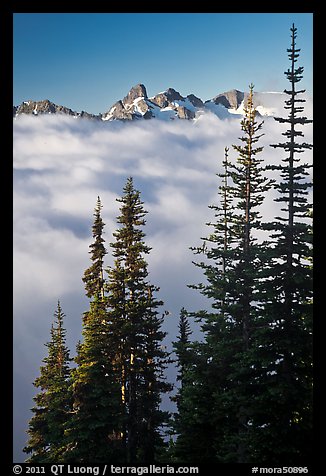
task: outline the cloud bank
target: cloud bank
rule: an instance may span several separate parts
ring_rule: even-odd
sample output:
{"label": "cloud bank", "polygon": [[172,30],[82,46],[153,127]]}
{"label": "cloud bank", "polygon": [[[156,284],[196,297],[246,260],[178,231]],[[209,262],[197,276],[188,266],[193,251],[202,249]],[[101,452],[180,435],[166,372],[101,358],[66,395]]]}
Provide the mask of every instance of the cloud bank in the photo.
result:
{"label": "cloud bank", "polygon": [[[202,274],[191,262],[194,257],[188,247],[201,245],[200,237],[206,236],[209,230],[205,224],[213,218],[209,205],[217,202],[219,180],[215,173],[221,172],[225,146],[230,147],[229,158],[237,157],[231,144],[239,144],[238,138],[242,136],[239,117],[222,120],[211,114],[205,114],[195,123],[184,121],[159,122],[154,120],[123,124],[116,122],[102,124],[62,116],[20,117],[14,121],[14,387],[15,412],[14,433],[15,462],[23,461],[25,455],[20,451],[26,442],[26,430],[35,389],[32,385],[46,351],[43,343],[48,341],[50,327],[58,298],[67,317],[68,343],[74,356],[76,343],[80,338],[82,312],[88,309],[81,278],[85,269],[89,266],[89,245],[92,240],[91,229],[97,196],[101,197],[103,207],[102,216],[105,223],[105,237],[108,251],[106,266],[111,264],[109,244],[113,239],[119,208],[116,198],[120,196],[127,177],[133,176],[135,187],[140,190],[148,214],[145,230],[152,252],[148,258],[151,283],[161,287],[158,297],[165,302],[164,308],[171,313],[165,325],[170,341],[175,339],[179,313],[182,306],[190,310],[209,305],[198,293],[187,288],[187,284],[196,283],[202,280]],[[266,118],[263,128],[264,135],[259,143],[265,146],[261,156],[266,164],[280,162],[283,151],[272,149],[269,144],[282,141],[281,133],[285,129],[271,118]],[[280,212],[271,192],[266,198],[264,206],[264,219],[272,218]],[[312,127],[305,126],[305,141],[312,142]],[[305,152],[305,161],[312,161],[312,152]]]}

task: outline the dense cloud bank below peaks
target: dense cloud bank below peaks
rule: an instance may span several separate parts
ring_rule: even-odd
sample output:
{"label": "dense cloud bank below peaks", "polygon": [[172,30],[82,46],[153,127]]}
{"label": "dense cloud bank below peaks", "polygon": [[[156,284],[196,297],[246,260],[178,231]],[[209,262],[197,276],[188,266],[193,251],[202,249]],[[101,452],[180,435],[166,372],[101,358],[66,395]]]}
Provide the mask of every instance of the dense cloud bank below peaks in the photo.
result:
{"label": "dense cloud bank below peaks", "polygon": [[[186,258],[188,247],[197,243],[202,233],[207,234],[204,224],[212,218],[208,205],[217,202],[218,179],[215,174],[221,172],[225,145],[230,148],[229,156],[231,160],[237,156],[231,144],[238,144],[242,135],[239,118],[223,120],[211,114],[207,114],[194,123],[186,121],[121,123],[97,124],[90,121],[77,121],[67,116],[42,116],[35,121],[33,117],[21,116],[14,122],[14,234],[16,257],[20,254],[15,282],[16,286],[26,288],[20,264],[27,261],[30,273],[34,271],[35,263],[39,262],[42,269],[38,269],[28,286],[34,286],[40,280],[38,290],[43,289],[45,295],[56,296],[66,289],[81,287],[79,277],[87,263],[93,210],[98,194],[103,202],[103,217],[106,224],[106,239],[111,242],[118,212],[118,205],[115,199],[121,195],[126,178],[133,176],[149,214],[147,218],[146,232],[153,246],[152,258],[158,267],[160,259],[167,265],[166,252],[174,256],[171,266],[175,263],[176,255],[190,261],[190,255]],[[271,148],[269,144],[282,140],[281,134],[285,127],[268,117],[263,126],[264,135],[259,142],[265,147],[261,155],[266,164],[278,162],[282,157],[282,152]],[[274,216],[275,202],[267,197],[265,205],[266,213]],[[312,126],[306,126],[304,141],[311,142]],[[46,283],[57,274],[61,284],[58,290],[55,283]],[[64,268],[70,262],[70,275],[65,277]],[[311,152],[305,152],[305,160],[311,159]],[[72,269],[77,275],[72,278]],[[52,271],[46,272],[48,265]]]}
{"label": "dense cloud bank below peaks", "polygon": [[[174,310],[174,324],[181,307],[197,308],[200,297],[186,286],[202,280],[201,272],[192,263],[194,256],[188,247],[201,245],[200,238],[212,232],[205,224],[213,219],[213,212],[207,206],[218,203],[219,178],[215,175],[221,171],[225,145],[230,148],[229,158],[235,161],[236,153],[232,147],[242,135],[239,118],[222,120],[212,114],[207,114],[196,122],[180,121],[154,123],[149,121],[123,123],[117,122],[98,124],[88,121],[78,121],[66,116],[19,117],[14,123],[14,292],[15,322],[19,333],[22,328],[32,335],[33,327],[45,324],[37,310],[39,304],[47,305],[51,316],[55,300],[74,295],[85,296],[81,278],[89,263],[89,245],[92,240],[91,229],[97,196],[101,197],[107,250],[106,266],[112,262],[108,244],[114,240],[112,234],[117,228],[116,218],[120,212],[116,198],[120,197],[127,177],[133,176],[136,189],[140,190],[148,214],[145,230],[148,244],[153,248],[147,260],[153,282],[161,287],[160,297],[165,301],[167,308]],[[265,148],[260,155],[266,164],[279,163],[285,153],[268,145],[282,140],[284,126],[267,117],[263,126],[264,134],[259,142]],[[264,220],[269,220],[280,214],[280,205],[274,202],[275,192],[270,192],[266,197],[262,210]],[[312,142],[312,126],[306,126],[304,141]],[[312,151],[301,154],[302,161],[312,161]],[[75,316],[76,322],[80,323],[80,316]]]}
{"label": "dense cloud bank below peaks", "polygon": [[[179,311],[183,306],[191,311],[210,306],[199,294],[186,286],[204,280],[201,271],[192,264],[194,256],[188,247],[202,245],[200,238],[212,232],[205,224],[213,219],[213,212],[207,206],[218,202],[218,190],[219,180],[215,173],[221,172],[225,146],[230,147],[229,158],[234,161],[236,153],[231,146],[238,143],[242,135],[239,118],[233,117],[223,120],[208,112],[195,122],[178,121],[93,122],[60,115],[21,116],[14,121],[14,310],[15,437],[15,444],[21,449],[26,442],[25,432],[32,405],[33,385],[46,350],[43,344],[48,341],[51,322],[58,298],[67,317],[68,342],[73,354],[77,342],[80,338],[82,313],[88,309],[82,281],[83,272],[89,265],[89,245],[92,241],[91,231],[94,207],[99,194],[103,205],[102,216],[105,224],[106,266],[112,263],[109,244],[113,239],[119,207],[115,199],[120,196],[127,177],[134,176],[134,186],[140,190],[145,209],[149,211],[145,228],[147,243],[153,248],[148,258],[151,283],[160,286],[159,298],[164,301],[164,308],[170,312],[165,324],[170,342],[176,338]],[[271,118],[266,118],[259,143],[265,147],[260,157],[267,163],[278,163],[285,156],[281,150],[270,148],[269,144],[281,141],[284,127]],[[274,196],[272,192],[266,198],[263,208],[264,219],[272,218],[279,213],[279,205],[273,201]],[[312,141],[312,126],[307,126],[304,131],[306,143]],[[303,161],[312,161],[312,151],[300,155]],[[18,451],[16,462],[24,458]]]}

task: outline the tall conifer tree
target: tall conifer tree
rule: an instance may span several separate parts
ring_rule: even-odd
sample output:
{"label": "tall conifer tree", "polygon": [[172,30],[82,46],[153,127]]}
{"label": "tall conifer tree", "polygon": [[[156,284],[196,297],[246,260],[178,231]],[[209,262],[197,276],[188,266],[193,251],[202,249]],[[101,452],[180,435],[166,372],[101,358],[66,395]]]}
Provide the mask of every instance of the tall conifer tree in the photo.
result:
{"label": "tall conifer tree", "polygon": [[83,281],[85,284],[86,295],[90,298],[95,296],[104,299],[104,284],[103,269],[104,257],[107,252],[104,245],[103,230],[105,225],[102,219],[101,214],[102,205],[101,202],[100,197],[98,197],[94,213],[94,222],[92,228],[92,232],[94,241],[90,246],[90,250],[92,265],[84,271]]}
{"label": "tall conifer tree", "polygon": [[151,251],[144,241],[145,235],[141,228],[146,224],[144,217],[148,213],[144,210],[139,191],[134,188],[133,179],[129,178],[124,188],[124,194],[118,201],[121,205],[118,220],[120,227],[114,234],[115,242],[111,243],[115,260],[114,266],[108,269],[107,302],[108,320],[114,328],[114,334],[118,343],[115,365],[120,381],[121,402],[124,414],[124,422],[122,434],[129,463],[149,463],[155,460],[158,447],[163,445],[159,428],[166,416],[159,409],[160,393],[168,390],[169,386],[163,381],[163,372],[167,355],[161,344],[166,332],[161,331],[162,318],[156,309],[164,303],[156,299],[155,294],[159,289],[148,282],[148,267],[145,257]]}
{"label": "tall conifer tree", "polygon": [[68,421],[72,404],[72,396],[69,388],[70,382],[70,360],[69,351],[66,345],[66,332],[63,321],[65,316],[63,312],[59,301],[58,301],[54,324],[51,327],[51,341],[45,344],[48,349],[48,355],[43,359],[44,364],[40,369],[40,376],[35,380],[34,385],[42,390],[33,398],[37,405],[31,410],[34,414],[29,423],[28,433],[30,438],[24,452],[31,455],[27,460],[28,463],[55,463],[62,462],[63,454],[65,446],[65,433],[67,421]]}
{"label": "tall conifer tree", "polygon": [[[220,175],[222,182],[219,192],[221,205],[211,207],[215,212],[215,222],[209,223],[214,232],[204,239],[204,245],[194,251],[205,256],[205,261],[196,264],[204,270],[207,282],[194,287],[211,300],[213,312],[202,311],[194,314],[196,318],[201,320],[205,338],[204,344],[197,344],[197,356],[194,361],[195,365],[191,371],[193,378],[196,374],[203,396],[208,394],[212,411],[209,422],[215,426],[208,444],[216,462],[250,462],[252,453],[252,417],[255,388],[252,368],[254,359],[255,335],[260,315],[260,307],[257,298],[263,267],[264,244],[257,242],[257,231],[262,228],[260,209],[266,193],[271,188],[271,181],[265,177],[262,161],[258,156],[263,148],[256,145],[261,135],[262,123],[256,122],[256,112],[253,102],[253,87],[251,84],[244,110],[245,114],[240,126],[244,134],[240,139],[241,145],[232,146],[239,153],[236,164],[228,160],[228,149],[225,150],[224,173]],[[202,374],[207,378],[204,382]]]}
{"label": "tall conifer tree", "polygon": [[178,341],[174,343],[174,347],[178,360],[177,359],[179,370],[178,380],[180,381],[180,386],[182,389],[184,377],[186,373],[187,365],[189,359],[187,355],[190,346],[190,342],[189,338],[192,333],[188,319],[186,309],[183,307],[180,312],[179,323],[179,330]]}
{"label": "tall conifer tree", "polygon": [[83,327],[83,340],[77,347],[76,367],[72,373],[72,387],[74,402],[74,406],[68,434],[69,442],[66,449],[65,462],[94,463],[104,463],[110,461],[119,462],[123,461],[123,451],[120,432],[121,422],[120,388],[114,366],[116,338],[107,319],[103,272],[103,259],[106,252],[102,235],[104,224],[101,217],[101,202],[98,196],[94,214],[93,233],[94,243],[90,245],[92,266],[85,271],[83,279],[87,296],[91,298],[89,310],[84,314]]}
{"label": "tall conifer tree", "polygon": [[104,463],[108,461],[119,463],[123,460],[123,451],[120,433],[121,422],[120,389],[114,369],[114,351],[115,339],[106,323],[106,313],[101,301],[96,297],[90,304],[90,309],[83,327],[83,340],[77,348],[78,355],[75,359],[77,366],[73,371],[73,390],[74,406],[68,435],[69,441],[65,457],[66,462],[91,463]]}
{"label": "tall conifer tree", "polygon": [[269,167],[279,172],[281,181],[275,185],[279,195],[274,201],[283,204],[282,213],[266,228],[271,231],[272,244],[266,264],[266,273],[264,314],[266,325],[262,326],[260,339],[265,345],[259,347],[259,359],[263,364],[260,374],[257,379],[264,391],[256,402],[256,416],[258,429],[256,444],[258,458],[262,461],[271,461],[290,464],[307,463],[311,457],[312,447],[312,229],[310,224],[311,208],[307,195],[311,184],[307,177],[310,166],[299,157],[313,146],[304,141],[302,127],[312,122],[303,115],[305,100],[299,97],[306,91],[296,89],[303,76],[303,67],[296,67],[300,50],[296,46],[297,29],[292,24],[291,31],[291,46],[287,51],[291,66],[285,73],[291,87],[284,91],[287,96],[284,107],[288,114],[286,118],[276,117],[276,121],[289,127],[283,134],[287,140],[271,147],[283,149],[285,154],[281,165]]}
{"label": "tall conifer tree", "polygon": [[174,416],[173,428],[177,437],[176,441],[172,446],[172,457],[174,462],[183,463],[187,462],[197,463],[214,461],[214,456],[212,452],[212,439],[214,435],[215,424],[212,418],[212,412],[206,410],[212,408],[213,398],[208,384],[207,363],[207,355],[205,351],[204,344],[196,342],[194,343],[190,342],[189,337],[191,334],[187,311],[182,307],[180,314],[178,340],[173,343],[174,349],[177,357],[179,389],[176,396],[171,399],[177,403],[177,412]]}

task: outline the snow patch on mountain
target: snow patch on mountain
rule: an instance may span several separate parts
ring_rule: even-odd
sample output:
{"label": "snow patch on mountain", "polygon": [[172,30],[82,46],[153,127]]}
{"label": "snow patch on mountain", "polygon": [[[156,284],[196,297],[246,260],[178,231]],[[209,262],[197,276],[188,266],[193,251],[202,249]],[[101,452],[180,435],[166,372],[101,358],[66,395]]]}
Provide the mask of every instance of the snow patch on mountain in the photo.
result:
{"label": "snow patch on mountain", "polygon": [[[111,106],[105,113],[97,115],[90,114],[84,111],[80,113],[73,111],[69,108],[57,105],[48,100],[38,101],[25,101],[19,106],[14,106],[13,111],[14,118],[24,113],[36,116],[43,114],[61,114],[70,115],[76,118],[85,118],[103,121],[129,121],[155,118],[166,121],[179,119],[196,120],[204,114],[211,113],[221,119],[225,119],[243,116],[248,94],[235,89],[219,94],[204,102],[198,97],[193,94],[183,96],[172,87],[153,96],[148,97],[145,86],[139,83],[131,88],[126,96]],[[284,107],[284,102],[288,97],[287,93],[267,91],[269,92],[254,92],[254,104],[259,115],[264,117],[288,115]],[[312,116],[312,99],[304,94],[306,116]]]}

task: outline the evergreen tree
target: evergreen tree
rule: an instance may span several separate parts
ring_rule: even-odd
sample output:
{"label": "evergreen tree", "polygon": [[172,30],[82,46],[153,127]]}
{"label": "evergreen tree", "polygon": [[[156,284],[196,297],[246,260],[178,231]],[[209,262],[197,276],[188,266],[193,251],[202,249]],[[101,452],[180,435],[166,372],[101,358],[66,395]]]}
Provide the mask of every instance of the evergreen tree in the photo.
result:
{"label": "evergreen tree", "polygon": [[251,85],[245,109],[245,116],[240,125],[245,135],[240,139],[244,144],[233,146],[239,154],[236,165],[231,165],[231,177],[234,184],[230,193],[235,199],[237,212],[232,218],[231,230],[235,238],[236,247],[232,251],[232,264],[228,279],[231,286],[227,291],[226,298],[232,307],[228,305],[229,313],[235,324],[235,334],[234,349],[236,353],[235,361],[231,365],[231,374],[232,382],[229,394],[232,407],[237,409],[238,427],[237,434],[230,437],[234,448],[233,455],[239,463],[252,461],[252,453],[253,449],[252,436],[255,431],[252,420],[255,409],[253,404],[255,399],[256,387],[254,371],[256,359],[255,355],[257,342],[256,334],[261,325],[261,316],[260,293],[263,277],[266,248],[265,243],[257,243],[257,232],[263,229],[260,209],[267,192],[273,183],[264,176],[263,160],[256,157],[264,148],[255,146],[261,136],[260,132],[263,122],[256,123],[256,110],[253,103],[253,85]]}
{"label": "evergreen tree", "polygon": [[45,344],[48,349],[48,354],[43,360],[44,364],[40,369],[40,376],[35,380],[34,385],[41,390],[34,398],[36,405],[32,410],[34,414],[29,423],[29,430],[28,428],[29,440],[27,445],[23,451],[28,454],[31,454],[27,460],[28,463],[57,463],[62,461],[62,457],[65,445],[65,430],[72,403],[71,393],[69,389],[70,381],[70,361],[69,352],[66,346],[66,333],[63,322],[65,316],[62,311],[60,303],[58,300],[57,309],[54,315],[55,321],[51,328],[51,341]]}
{"label": "evergreen tree", "polygon": [[120,387],[114,365],[116,338],[107,319],[106,306],[106,298],[104,292],[103,265],[103,259],[106,252],[102,236],[104,224],[101,217],[101,204],[99,196],[95,208],[93,230],[94,243],[90,245],[92,266],[85,271],[83,279],[87,296],[91,298],[89,310],[84,315],[82,335],[84,340],[78,345],[76,361],[77,365],[72,374],[73,410],[69,428],[67,432],[69,442],[66,448],[65,462],[94,463],[104,463],[108,461],[120,462],[122,457],[122,449],[120,429],[121,421]]}
{"label": "evergreen tree", "polygon": [[186,309],[183,307],[180,312],[179,323],[179,330],[178,341],[173,343],[176,354],[177,355],[179,371],[178,378],[180,382],[180,386],[182,389],[184,377],[186,373],[187,365],[189,359],[187,356],[189,349],[190,343],[189,338],[192,333],[188,319]]}
{"label": "evergreen tree", "polygon": [[103,238],[103,229],[105,225],[101,217],[101,212],[102,206],[100,198],[98,196],[94,214],[94,222],[92,228],[92,233],[95,240],[90,246],[90,250],[92,265],[84,271],[83,281],[85,284],[86,295],[90,298],[96,296],[103,299],[104,297],[104,286],[103,267],[104,257],[107,252],[104,245],[105,240]]}
{"label": "evergreen tree", "polygon": [[[221,340],[224,334],[218,332],[221,321],[214,312],[201,311],[189,314],[202,323],[202,329],[205,335],[207,342],[182,343],[180,328],[179,342],[174,344],[182,371],[182,386],[177,396],[178,413],[175,417],[175,427],[177,438],[174,448],[174,452],[177,462],[182,463],[189,462],[193,464],[208,463],[219,461],[214,444],[219,429],[223,432],[221,422],[216,421],[214,409],[214,395],[221,382],[221,368],[217,368],[216,363],[220,357],[212,359],[217,345]],[[231,243],[230,221],[234,207],[230,195],[229,183],[230,179],[230,163],[228,157],[229,150],[226,146],[223,164],[223,173],[217,174],[221,181],[219,188],[220,206],[209,206],[215,213],[216,222],[206,224],[213,228],[214,232],[204,239],[201,247],[191,249],[198,255],[209,256],[212,264],[207,260],[193,263],[204,270],[208,284],[191,285],[190,287],[198,290],[212,301],[212,307],[222,315],[225,311],[226,299],[227,273],[231,258],[228,254]],[[183,365],[186,358],[188,365]],[[226,360],[222,368],[226,368]],[[214,335],[212,343],[210,337]]]}
{"label": "evergreen tree", "polygon": [[120,432],[121,422],[120,390],[114,369],[114,351],[115,339],[106,323],[106,314],[102,301],[95,297],[90,304],[90,309],[83,327],[83,342],[78,345],[76,360],[77,366],[73,371],[73,385],[72,385],[74,401],[73,413],[68,434],[68,442],[65,458],[65,462],[91,463],[120,462],[123,457]]}
{"label": "evergreen tree", "polygon": [[[265,244],[257,242],[257,232],[262,229],[260,208],[266,193],[271,186],[271,181],[264,176],[264,169],[258,155],[263,148],[255,146],[261,136],[262,123],[256,122],[256,111],[253,104],[253,86],[251,85],[244,111],[245,115],[241,123],[241,128],[244,134],[240,139],[243,144],[232,146],[239,154],[236,163],[228,161],[228,149],[225,150],[224,173],[220,175],[222,182],[219,191],[221,205],[211,207],[215,212],[215,222],[207,224],[213,228],[213,232],[204,241],[204,245],[194,250],[197,254],[203,254],[206,260],[196,264],[205,271],[206,282],[194,287],[211,300],[213,312],[203,311],[193,314],[202,324],[205,341],[196,345],[196,355],[191,373],[193,392],[189,389],[189,397],[193,399],[195,395],[194,387],[198,387],[199,397],[193,406],[197,411],[193,415],[204,414],[202,402],[205,397],[210,403],[211,412],[208,426],[211,439],[206,444],[207,454],[214,455],[214,460],[220,462],[249,462],[252,458],[252,415],[254,411],[255,384],[253,370],[255,355],[255,336],[260,316],[260,304],[258,298],[258,292],[262,276]],[[205,437],[200,434],[200,442]]]}
{"label": "evergreen tree", "polygon": [[180,312],[179,325],[179,331],[178,340],[173,344],[177,357],[177,361],[179,370],[177,379],[181,383],[176,396],[171,399],[177,403],[177,412],[174,416],[173,428],[177,438],[175,443],[172,447],[172,456],[173,462],[180,463],[190,462],[193,464],[205,463],[214,461],[214,456],[212,452],[212,441],[215,431],[215,425],[210,411],[213,401],[208,382],[207,366],[209,362],[204,344],[197,342],[193,343],[188,340],[191,333],[187,312],[183,307]]}
{"label": "evergreen tree", "polygon": [[194,342],[189,345],[187,354],[182,357],[188,359],[182,363],[184,367],[181,386],[176,397],[177,407],[178,413],[175,415],[173,425],[177,438],[172,449],[172,454],[173,462],[181,464],[206,464],[216,462],[216,457],[213,448],[213,441],[217,431],[215,415],[212,411],[214,402],[212,388],[209,384],[212,374],[207,349],[202,343]]}
{"label": "evergreen tree", "polygon": [[281,165],[269,167],[279,172],[281,181],[275,185],[279,195],[275,201],[284,204],[282,216],[277,217],[267,228],[271,231],[272,245],[266,265],[265,304],[264,309],[265,325],[261,329],[260,341],[264,341],[264,346],[259,347],[260,352],[259,359],[263,364],[257,380],[265,390],[256,401],[256,419],[260,429],[256,439],[257,457],[262,461],[270,461],[291,464],[307,463],[311,457],[312,447],[312,248],[312,231],[309,219],[311,206],[308,201],[307,196],[311,184],[307,179],[309,166],[297,156],[313,146],[303,141],[303,131],[298,129],[312,122],[302,115],[305,100],[298,97],[306,91],[296,89],[296,85],[303,78],[303,67],[296,67],[300,49],[296,47],[297,30],[293,24],[291,30],[291,47],[287,50],[290,61],[290,68],[284,73],[292,86],[284,91],[288,97],[285,101],[285,108],[289,113],[287,118],[275,118],[277,122],[288,125],[288,129],[282,134],[288,139],[271,147],[283,149],[286,154]]}
{"label": "evergreen tree", "polygon": [[108,269],[107,302],[108,322],[114,327],[114,333],[118,347],[115,359],[115,368],[120,380],[120,400],[123,408],[124,420],[122,435],[126,451],[128,463],[147,463],[155,461],[159,446],[163,445],[160,433],[160,427],[167,416],[159,409],[160,393],[169,390],[170,386],[164,381],[163,376],[167,355],[161,344],[165,334],[161,329],[163,317],[159,316],[157,309],[163,303],[154,297],[159,288],[149,284],[147,264],[145,257],[151,250],[144,242],[145,234],[141,228],[146,223],[144,218],[147,212],[144,210],[139,191],[135,190],[132,178],[129,178],[124,188],[124,195],[118,201],[121,205],[118,220],[120,227],[114,234],[115,240],[111,245],[115,261],[114,266]]}

